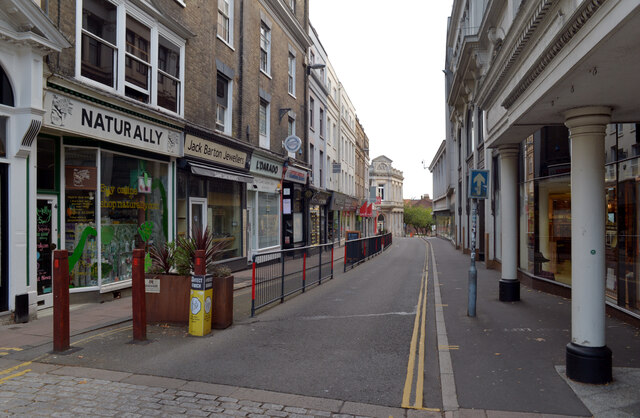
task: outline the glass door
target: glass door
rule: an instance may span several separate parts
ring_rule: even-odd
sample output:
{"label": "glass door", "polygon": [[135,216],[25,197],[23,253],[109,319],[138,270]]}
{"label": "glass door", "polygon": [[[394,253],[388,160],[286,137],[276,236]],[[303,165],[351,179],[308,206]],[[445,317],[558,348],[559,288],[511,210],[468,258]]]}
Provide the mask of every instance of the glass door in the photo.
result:
{"label": "glass door", "polygon": [[189,234],[190,236],[195,229],[204,230],[207,226],[207,198],[195,198],[191,197],[193,198],[189,198],[190,205],[189,226]]}
{"label": "glass door", "polygon": [[59,239],[58,228],[58,210],[57,197],[52,195],[39,195],[37,201],[37,241],[37,283],[38,309],[47,308],[53,306],[53,296],[52,292],[53,282],[53,251],[57,248]]}

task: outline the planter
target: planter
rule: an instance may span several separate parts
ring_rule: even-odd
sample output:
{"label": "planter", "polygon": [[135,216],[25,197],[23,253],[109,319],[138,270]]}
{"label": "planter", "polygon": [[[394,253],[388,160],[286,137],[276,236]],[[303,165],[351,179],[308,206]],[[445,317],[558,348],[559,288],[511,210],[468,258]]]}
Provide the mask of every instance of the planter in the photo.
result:
{"label": "planter", "polygon": [[191,276],[184,276],[173,274],[146,274],[145,279],[156,279],[159,286],[151,287],[147,285],[146,296],[146,315],[147,323],[172,323],[186,325],[189,323],[190,289],[191,291]]}
{"label": "planter", "polygon": [[213,303],[212,324],[212,328],[217,329],[225,329],[232,325],[233,319],[233,291],[234,277],[231,275],[224,277],[214,277],[213,282]]}

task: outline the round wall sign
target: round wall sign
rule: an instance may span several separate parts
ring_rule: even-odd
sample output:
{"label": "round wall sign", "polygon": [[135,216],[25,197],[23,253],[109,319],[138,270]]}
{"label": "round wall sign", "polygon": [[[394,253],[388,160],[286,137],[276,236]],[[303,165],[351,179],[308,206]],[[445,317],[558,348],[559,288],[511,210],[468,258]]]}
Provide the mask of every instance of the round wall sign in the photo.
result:
{"label": "round wall sign", "polygon": [[285,149],[289,152],[296,153],[300,148],[302,144],[302,140],[298,137],[294,135],[291,135],[285,139],[284,144]]}

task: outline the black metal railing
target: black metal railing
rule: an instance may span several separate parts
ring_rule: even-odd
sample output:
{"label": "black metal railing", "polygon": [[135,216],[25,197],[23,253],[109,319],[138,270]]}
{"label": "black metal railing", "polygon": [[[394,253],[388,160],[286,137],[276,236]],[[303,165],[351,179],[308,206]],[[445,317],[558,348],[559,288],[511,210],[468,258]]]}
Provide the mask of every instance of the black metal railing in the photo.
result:
{"label": "black metal railing", "polygon": [[334,257],[334,243],[275,251],[253,255],[252,288],[252,296],[251,317],[255,316],[257,310],[276,302],[283,303],[287,297],[297,293],[304,293],[310,286],[322,284],[322,280],[333,279]]}
{"label": "black metal railing", "polygon": [[387,234],[345,241],[344,266],[344,271],[355,266],[380,253],[392,245],[392,233]]}

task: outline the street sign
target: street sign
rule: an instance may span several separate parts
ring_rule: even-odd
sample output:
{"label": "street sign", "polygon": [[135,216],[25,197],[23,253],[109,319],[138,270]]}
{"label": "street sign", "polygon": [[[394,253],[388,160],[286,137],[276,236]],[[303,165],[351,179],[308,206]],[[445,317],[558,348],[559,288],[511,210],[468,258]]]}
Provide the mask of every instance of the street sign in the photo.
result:
{"label": "street sign", "polygon": [[472,169],[470,172],[469,182],[470,181],[468,192],[468,197],[476,199],[486,199],[488,194],[489,172],[488,170],[476,170]]}

